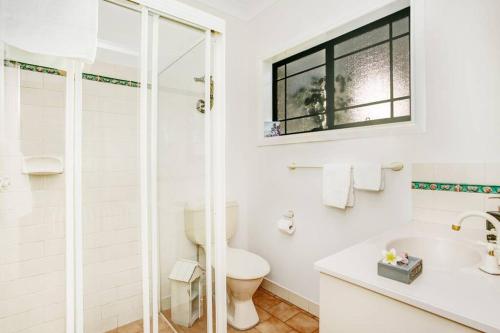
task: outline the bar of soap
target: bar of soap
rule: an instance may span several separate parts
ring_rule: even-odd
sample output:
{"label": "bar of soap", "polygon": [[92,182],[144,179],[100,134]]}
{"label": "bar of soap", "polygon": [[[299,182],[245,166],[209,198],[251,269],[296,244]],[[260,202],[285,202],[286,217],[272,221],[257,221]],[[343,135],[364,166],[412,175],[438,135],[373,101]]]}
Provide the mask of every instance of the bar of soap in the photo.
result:
{"label": "bar of soap", "polygon": [[408,256],[408,264],[396,265],[392,265],[384,263],[381,259],[378,263],[378,275],[401,282],[408,284],[412,283],[422,272],[423,268],[423,264],[420,258]]}

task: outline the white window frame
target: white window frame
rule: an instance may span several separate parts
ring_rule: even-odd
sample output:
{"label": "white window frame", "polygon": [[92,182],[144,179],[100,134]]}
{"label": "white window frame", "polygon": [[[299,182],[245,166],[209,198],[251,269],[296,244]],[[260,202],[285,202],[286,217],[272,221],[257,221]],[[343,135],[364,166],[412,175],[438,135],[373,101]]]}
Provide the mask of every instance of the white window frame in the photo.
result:
{"label": "white window frame", "polygon": [[[425,65],[424,30],[424,0],[396,0],[383,7],[337,25],[318,35],[304,38],[300,41],[296,41],[287,47],[272,51],[268,56],[262,57],[259,61],[259,76],[260,88],[258,106],[260,113],[257,126],[257,146],[263,146],[314,142],[380,136],[424,133],[426,128]],[[264,137],[264,121],[272,121],[273,106],[272,99],[272,64],[288,57],[354,30],[358,28],[396,12],[409,6],[411,7],[410,18],[410,42],[411,48],[410,52],[411,66],[411,121],[331,130],[303,133],[274,137]]]}

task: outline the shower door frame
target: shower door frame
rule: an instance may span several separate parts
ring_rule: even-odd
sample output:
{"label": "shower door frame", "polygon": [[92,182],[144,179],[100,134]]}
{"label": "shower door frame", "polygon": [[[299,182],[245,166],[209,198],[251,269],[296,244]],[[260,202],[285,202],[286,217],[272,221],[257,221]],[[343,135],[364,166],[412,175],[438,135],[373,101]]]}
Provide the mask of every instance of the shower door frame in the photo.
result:
{"label": "shower door frame", "polygon": [[[151,332],[150,318],[154,326],[152,333],[158,333],[159,297],[159,253],[157,207],[157,186],[157,130],[151,130],[154,126],[149,127],[149,122],[158,119],[158,19],[161,17],[195,27],[205,32],[205,64],[215,64],[213,73],[215,85],[213,114],[207,110],[205,120],[205,142],[206,160],[205,175],[206,235],[207,253],[211,253],[211,226],[214,222],[215,266],[215,275],[216,333],[227,333],[226,279],[225,206],[226,199],[225,184],[225,52],[225,21],[217,17],[174,0],[104,0],[116,4],[141,12],[141,27],[140,76],[141,80],[139,122],[140,186],[140,208],[143,304],[143,333]],[[81,107],[82,99],[81,78],[77,73],[73,82],[68,83],[68,87],[74,92],[74,102],[67,107],[68,112],[76,111],[73,124],[67,125],[66,138],[73,148],[66,160],[70,162],[67,170],[70,186],[75,188],[67,194],[68,202],[74,202],[74,209],[69,209],[67,224],[75,239],[73,244],[67,243],[68,266],[67,271],[72,280],[67,289],[67,302],[71,303],[67,310],[67,333],[83,333],[83,282],[81,276],[83,268],[82,256],[83,248],[81,240],[82,220],[81,204],[82,200],[81,165]],[[212,333],[211,274],[207,274],[207,295],[207,329],[207,333]],[[152,82],[151,80],[151,115],[148,111],[148,64],[151,60]],[[149,21],[153,18],[152,55],[148,53]],[[205,80],[205,100],[210,102],[210,80]],[[207,267],[212,267],[211,256],[206,255]],[[211,76],[211,67],[205,69],[205,75]],[[212,40],[215,45],[212,58]],[[81,66],[74,72],[81,73]]]}
{"label": "shower door frame", "polygon": [[[149,322],[144,319],[152,317],[153,333],[158,333],[159,296],[159,256],[157,198],[157,166],[158,142],[156,124],[152,123],[151,130],[147,132],[147,113],[148,43],[143,39],[148,38],[149,19],[152,18],[151,91],[151,121],[158,120],[158,29],[160,16],[170,20],[178,21],[205,31],[205,77],[210,77],[211,71],[212,38],[215,44],[214,53],[214,79],[216,86],[214,97],[214,114],[206,110],[205,117],[205,200],[206,252],[211,254],[211,225],[215,223],[214,233],[215,255],[215,275],[216,333],[227,333],[226,259],[225,184],[225,22],[221,19],[175,1],[155,0],[138,1],[142,5],[141,70],[141,97],[142,101],[140,110],[141,118],[140,149],[143,156],[147,156],[148,138],[151,145],[150,157],[147,162],[141,156],[141,198],[148,198],[141,204],[141,229],[148,232],[150,227],[146,222],[151,221],[151,260],[147,262],[143,261],[143,276],[149,272],[148,262],[151,262],[151,270],[152,312],[144,301],[149,297],[149,279],[143,279],[143,293],[148,293],[143,295],[143,322],[144,332],[150,332]],[[207,289],[207,332],[212,333],[212,297],[211,274],[209,273],[206,280]],[[210,80],[205,80],[205,105],[210,105]],[[148,253],[148,236],[143,234],[143,253]],[[212,267],[211,256],[206,254],[206,266],[208,271]],[[144,184],[148,179],[152,179],[150,189]],[[211,213],[212,196],[215,210]],[[149,219],[146,212],[151,207]]]}
{"label": "shower door frame", "polygon": [[[205,201],[206,207],[206,235],[207,253],[211,253],[211,225],[214,224],[215,263],[215,275],[216,333],[227,333],[226,275],[225,210],[226,195],[225,188],[225,114],[226,110],[225,73],[225,21],[217,17],[174,0],[104,0],[140,11],[142,15],[141,29],[147,33],[141,34],[141,91],[140,114],[140,175],[142,260],[143,306],[143,321],[144,333],[150,333],[150,318],[153,318],[153,333],[158,333],[159,292],[158,229],[157,212],[152,210],[157,209],[157,205],[151,205],[151,200],[156,198],[156,188],[148,184],[148,180],[157,181],[156,166],[151,163],[157,160],[157,131],[148,132],[148,102],[147,98],[148,74],[148,21],[151,13],[156,23],[152,26],[156,29],[159,16],[195,27],[205,32],[205,64],[211,65],[213,59],[214,68],[213,75],[216,88],[214,94],[214,109],[210,112],[210,79],[205,80],[206,117],[205,122],[205,148],[207,155],[205,171],[206,177]],[[68,59],[66,70],[65,142],[66,218],[66,333],[84,333],[83,308],[83,297],[82,186],[82,68],[83,64],[79,61]],[[4,64],[4,44],[0,42],[0,137],[4,132],[5,97]],[[154,120],[158,112],[158,78],[152,80],[152,113]],[[211,274],[208,274],[208,294],[207,299],[211,299]],[[212,333],[212,317],[207,318],[207,332]],[[158,58],[157,53],[150,57],[155,71]],[[148,158],[148,143],[152,138],[154,142],[151,147],[152,158]],[[158,33],[156,30],[153,48],[157,52],[158,46]],[[152,257],[149,252],[149,239],[150,235],[153,240]],[[205,72],[206,77],[210,77],[211,69],[208,65]],[[207,255],[208,270],[211,266],[211,256]],[[210,315],[211,305],[207,303],[207,315]],[[153,299],[153,313],[151,313],[150,304]],[[211,40],[215,45],[212,59],[212,45]]]}

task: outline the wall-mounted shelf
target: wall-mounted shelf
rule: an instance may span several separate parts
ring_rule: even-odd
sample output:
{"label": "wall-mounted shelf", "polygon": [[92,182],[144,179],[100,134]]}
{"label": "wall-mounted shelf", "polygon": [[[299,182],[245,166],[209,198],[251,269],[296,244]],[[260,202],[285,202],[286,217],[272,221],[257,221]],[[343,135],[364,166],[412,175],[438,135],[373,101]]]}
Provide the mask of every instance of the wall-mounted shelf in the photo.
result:
{"label": "wall-mounted shelf", "polygon": [[30,175],[43,176],[51,175],[62,174],[64,170],[62,158],[55,156],[24,156],[23,161],[22,173]]}

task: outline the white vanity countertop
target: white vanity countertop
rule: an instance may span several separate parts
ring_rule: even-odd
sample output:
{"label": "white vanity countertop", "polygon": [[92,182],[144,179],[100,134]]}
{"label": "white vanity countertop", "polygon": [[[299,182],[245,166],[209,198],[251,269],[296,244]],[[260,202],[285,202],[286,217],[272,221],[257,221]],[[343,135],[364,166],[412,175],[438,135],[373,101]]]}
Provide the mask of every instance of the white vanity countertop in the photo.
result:
{"label": "white vanity countertop", "polygon": [[423,257],[423,273],[410,285],[391,280],[377,275],[377,262],[382,258],[382,250],[386,248],[387,242],[397,238],[414,237],[419,237],[454,240],[467,242],[466,246],[474,248],[482,253],[486,253],[486,249],[475,244],[478,240],[485,240],[484,232],[477,230],[469,230],[466,221],[460,232],[453,232],[449,226],[435,223],[412,222],[406,225],[396,228],[323,259],[315,263],[315,268],[321,272],[357,285],[463,324],[481,331],[500,333],[500,277],[487,274],[479,270],[477,266],[451,269],[427,267]]}

